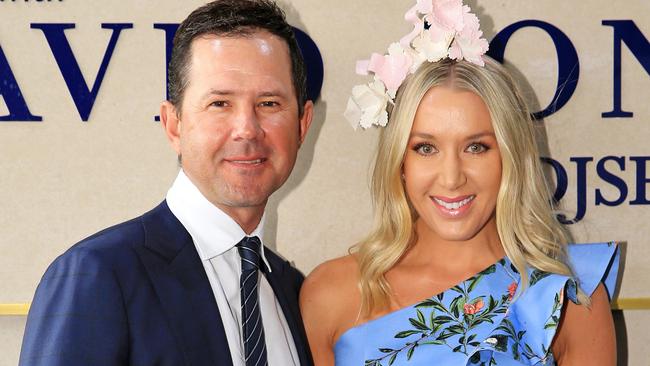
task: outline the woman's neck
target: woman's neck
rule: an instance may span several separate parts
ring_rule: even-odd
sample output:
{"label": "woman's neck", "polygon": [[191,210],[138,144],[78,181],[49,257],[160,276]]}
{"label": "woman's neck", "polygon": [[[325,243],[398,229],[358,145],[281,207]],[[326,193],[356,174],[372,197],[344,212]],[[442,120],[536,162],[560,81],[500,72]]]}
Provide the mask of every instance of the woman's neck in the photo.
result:
{"label": "woman's neck", "polygon": [[446,240],[435,233],[421,220],[417,220],[415,224],[417,239],[405,255],[401,263],[412,265],[422,265],[436,267],[440,270],[446,269],[450,272],[470,272],[485,268],[506,255],[499,238],[495,218],[491,218],[477,234],[467,240],[458,241]]}

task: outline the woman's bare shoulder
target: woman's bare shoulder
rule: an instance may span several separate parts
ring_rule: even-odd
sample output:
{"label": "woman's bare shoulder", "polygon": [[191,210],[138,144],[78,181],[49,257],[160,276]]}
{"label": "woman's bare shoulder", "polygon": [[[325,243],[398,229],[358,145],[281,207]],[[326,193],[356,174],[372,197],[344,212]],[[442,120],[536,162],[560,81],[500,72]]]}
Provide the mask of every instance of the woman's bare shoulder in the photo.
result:
{"label": "woman's bare shoulder", "polygon": [[305,325],[310,341],[310,345],[319,349],[332,349],[335,341],[340,333],[354,324],[359,314],[360,304],[360,296],[358,284],[358,266],[354,255],[346,255],[323,263],[314,269],[305,280],[300,295],[300,305]]}
{"label": "woman's bare shoulder", "polygon": [[333,296],[338,294],[345,295],[351,295],[347,292],[352,290],[358,293],[358,266],[354,255],[347,255],[345,256],[329,260],[319,265],[308,275],[303,284],[301,292],[301,297],[313,297],[322,300],[322,297],[326,297],[331,301],[337,301],[342,296]]}

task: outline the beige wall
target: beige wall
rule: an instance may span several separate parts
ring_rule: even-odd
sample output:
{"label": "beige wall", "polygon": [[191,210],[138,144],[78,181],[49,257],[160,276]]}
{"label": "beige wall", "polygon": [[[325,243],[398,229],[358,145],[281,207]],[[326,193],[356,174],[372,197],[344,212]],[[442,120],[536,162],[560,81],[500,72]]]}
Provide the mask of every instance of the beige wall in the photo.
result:
{"label": "beige wall", "polygon": [[[29,302],[46,265],[73,243],[102,228],[137,215],[159,203],[176,174],[176,161],[157,123],[152,120],[164,95],[164,32],[152,28],[153,23],[178,23],[189,11],[204,1],[113,1],[11,2],[0,2],[0,43],[33,114],[43,115],[43,123],[0,123],[0,241],[0,303]],[[367,173],[377,131],[354,132],[341,116],[352,85],[365,81],[353,74],[355,61],[386,49],[388,45],[410,30],[401,19],[412,0],[296,0],[284,2],[291,23],[307,32],[317,43],[324,58],[325,80],[312,129],[291,179],[269,204],[266,242],[277,242],[276,249],[307,273],[324,260],[345,254],[348,247],[368,230],[371,217]],[[488,39],[509,24],[525,19],[540,19],[557,26],[571,39],[579,54],[582,72],[576,93],[564,108],[546,120],[543,127],[549,141],[550,155],[569,169],[569,157],[649,156],[650,107],[647,103],[650,77],[624,45],[623,50],[623,108],[635,112],[634,119],[601,119],[601,113],[612,109],[613,28],[600,25],[604,19],[631,19],[650,38],[650,5],[647,1],[593,0],[578,1],[552,0],[513,0],[491,1],[468,1],[479,14]],[[599,188],[611,199],[618,192],[596,177],[594,162],[588,168],[588,214],[583,222],[572,227],[579,241],[626,240],[627,256],[620,297],[650,297],[646,272],[650,265],[650,206],[632,206],[627,203],[616,207],[594,206],[594,189]],[[88,123],[81,121],[42,32],[30,28],[30,23],[76,23],[76,28],[66,33],[87,81],[93,81],[111,32],[101,29],[100,23],[133,22],[134,28],[122,32]],[[540,30],[524,29],[513,36],[506,55],[534,91],[530,98],[543,106],[549,103],[555,89],[557,67],[552,41]],[[626,339],[629,365],[647,365],[650,311],[625,311],[622,340]],[[16,364],[25,317],[0,316],[0,366]],[[630,196],[634,198],[635,166],[628,160],[621,176],[629,186]],[[564,203],[568,211],[575,210],[575,184],[571,182]],[[6,106],[0,97],[0,116],[6,114]],[[575,182],[575,172],[571,169],[568,180]]]}

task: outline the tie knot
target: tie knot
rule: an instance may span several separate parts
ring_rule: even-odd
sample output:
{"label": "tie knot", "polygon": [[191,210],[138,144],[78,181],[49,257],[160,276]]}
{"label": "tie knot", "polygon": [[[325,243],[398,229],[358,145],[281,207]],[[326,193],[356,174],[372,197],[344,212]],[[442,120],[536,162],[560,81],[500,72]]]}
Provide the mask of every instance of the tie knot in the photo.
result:
{"label": "tie knot", "polygon": [[261,243],[258,237],[254,236],[252,237],[244,237],[237,245],[240,256],[242,260],[242,271],[256,270],[260,268],[261,250]]}

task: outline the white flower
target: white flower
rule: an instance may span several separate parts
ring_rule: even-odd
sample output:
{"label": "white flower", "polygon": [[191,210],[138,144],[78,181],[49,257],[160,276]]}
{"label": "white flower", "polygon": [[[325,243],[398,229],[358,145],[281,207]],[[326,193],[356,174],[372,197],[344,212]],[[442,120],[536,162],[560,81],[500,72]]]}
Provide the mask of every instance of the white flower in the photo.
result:
{"label": "white flower", "polygon": [[410,56],[413,61],[409,70],[409,73],[415,73],[422,63],[423,63],[427,60],[424,54],[423,53],[416,50],[413,48],[409,47],[404,49],[406,54],[410,55]]}
{"label": "white flower", "polygon": [[421,54],[430,62],[435,62],[443,58],[447,57],[450,44],[454,36],[454,32],[449,32],[442,37],[436,37],[440,40],[434,40],[429,32],[425,31],[419,36],[414,39],[412,43],[416,51]]}
{"label": "white flower", "polygon": [[372,53],[369,59],[357,62],[357,73],[363,75],[374,74],[374,81],[366,85],[359,85],[354,87],[344,115],[355,129],[359,126],[365,129],[373,125],[384,126],[388,123],[387,103],[394,104],[397,91],[409,74],[414,74],[424,61],[436,62],[447,57],[454,60],[464,60],[483,66],[484,62],[482,56],[488,50],[489,44],[482,36],[479,25],[479,19],[462,0],[416,0],[416,4],[406,12],[404,19],[413,25],[412,30],[397,43],[391,43],[387,53]]}
{"label": "white flower", "polygon": [[382,127],[386,125],[388,121],[388,117],[386,109],[388,102],[390,98],[386,91],[384,84],[380,81],[375,79],[372,83],[355,86],[352,91],[352,96],[349,98],[347,107],[344,113],[345,118],[350,122],[355,129],[359,126],[366,129],[375,124]]}
{"label": "white flower", "polygon": [[485,339],[485,341],[484,342],[492,345],[496,345],[498,342],[496,338],[492,337]]}

